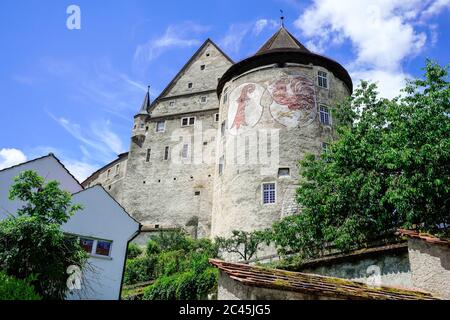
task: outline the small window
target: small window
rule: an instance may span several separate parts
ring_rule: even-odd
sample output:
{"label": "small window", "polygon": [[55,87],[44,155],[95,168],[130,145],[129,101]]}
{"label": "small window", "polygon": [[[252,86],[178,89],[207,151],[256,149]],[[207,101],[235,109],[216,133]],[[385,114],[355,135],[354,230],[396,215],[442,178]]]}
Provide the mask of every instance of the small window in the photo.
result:
{"label": "small window", "polygon": [[169,158],[169,148],[170,150],[169,146],[166,146],[164,152],[164,160],[168,160]]}
{"label": "small window", "polygon": [[210,53],[208,52],[206,52],[206,57],[209,57],[210,55]]}
{"label": "small window", "polygon": [[151,153],[151,149],[147,149],[146,158],[146,162],[149,162],[150,160]]}
{"label": "small window", "polygon": [[322,142],[322,151],[323,153],[327,153],[328,152],[328,148],[329,144],[325,142]]}
{"label": "small window", "polygon": [[194,195],[197,196],[201,195],[200,194],[200,191],[195,191]]}
{"label": "small window", "polygon": [[214,122],[219,122],[219,115],[220,117],[219,113],[215,113],[213,116],[214,118]]}
{"label": "small window", "polygon": [[174,101],[170,101],[169,104],[170,108],[171,107],[175,105],[175,102]]}
{"label": "small window", "polygon": [[283,177],[290,176],[290,168],[279,168],[278,173],[278,177]]}
{"label": "small window", "polygon": [[80,245],[84,251],[85,250],[87,253],[91,254],[93,249],[94,241],[93,239],[81,238],[80,239]]}
{"label": "small window", "polygon": [[190,90],[193,86],[193,83],[191,82],[188,83],[188,87]]}
{"label": "small window", "polygon": [[219,160],[219,175],[222,175],[224,168],[225,163],[225,159],[224,156],[221,156]]}
{"label": "small window", "polygon": [[266,183],[264,184],[263,185],[263,203],[266,204],[271,204],[275,203],[276,198],[276,194],[275,183]]}
{"label": "small window", "polygon": [[117,164],[115,168],[115,173],[118,174],[119,173],[120,165],[121,164]]}
{"label": "small window", "polygon": [[206,103],[207,101],[207,97],[205,96],[201,96],[201,103]]}
{"label": "small window", "polygon": [[181,119],[181,126],[190,126],[195,124],[195,117],[185,117]]}
{"label": "small window", "polygon": [[226,125],[226,121],[223,121],[221,125],[221,135],[223,136],[225,135]]}
{"label": "small window", "polygon": [[201,65],[200,68],[201,70],[205,70],[205,65]]}
{"label": "small window", "polygon": [[154,227],[155,229],[159,229],[160,227],[160,225],[159,224],[155,224]]}
{"label": "small window", "polygon": [[184,144],[183,147],[182,154],[182,158],[186,159],[187,157],[188,159],[189,146],[188,144]]}
{"label": "small window", "polygon": [[321,107],[320,105],[320,122],[326,125],[330,125],[331,124],[331,120],[330,116],[329,109],[328,107],[322,105]]}
{"label": "small window", "polygon": [[318,86],[325,88],[328,88],[328,84],[327,73],[323,71],[318,71]]}
{"label": "small window", "polygon": [[140,124],[140,128],[143,129],[145,124],[142,122]]}
{"label": "small window", "polygon": [[159,121],[157,121],[156,126],[156,132],[164,132],[165,130],[165,121],[163,120]]}
{"label": "small window", "polygon": [[107,172],[107,178],[109,178],[111,173],[111,169],[108,169]]}
{"label": "small window", "polygon": [[224,89],[223,94],[223,103],[225,104],[227,102],[228,96],[228,87]]}
{"label": "small window", "polygon": [[110,254],[112,243],[111,241],[99,240],[97,240],[97,244],[95,252],[95,254],[103,256],[110,256]]}

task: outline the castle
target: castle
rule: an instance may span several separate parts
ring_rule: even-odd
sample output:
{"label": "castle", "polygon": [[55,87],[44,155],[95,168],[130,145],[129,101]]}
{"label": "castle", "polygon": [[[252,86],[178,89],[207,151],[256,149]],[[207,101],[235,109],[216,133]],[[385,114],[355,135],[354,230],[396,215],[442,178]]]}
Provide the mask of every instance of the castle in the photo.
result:
{"label": "castle", "polygon": [[211,39],[206,40],[156,99],[152,102],[148,92],[139,111],[135,116],[129,152],[120,155],[116,160],[97,171],[83,183],[85,187],[100,183],[135,218],[148,227],[156,229],[185,228],[195,237],[227,236],[234,230],[252,231],[267,228],[282,217],[298,212],[296,201],[296,189],[299,178],[299,162],[306,153],[320,154],[326,150],[327,144],[333,137],[332,107],[352,93],[352,81],[347,71],[338,63],[326,57],[311,52],[282,26],[254,55],[235,64]]}

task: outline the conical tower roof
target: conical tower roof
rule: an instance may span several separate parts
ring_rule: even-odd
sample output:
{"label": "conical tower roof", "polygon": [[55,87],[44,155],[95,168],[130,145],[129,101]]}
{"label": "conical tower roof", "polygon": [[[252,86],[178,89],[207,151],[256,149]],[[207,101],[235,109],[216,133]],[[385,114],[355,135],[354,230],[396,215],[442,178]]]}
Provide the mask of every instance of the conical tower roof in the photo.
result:
{"label": "conical tower roof", "polygon": [[144,115],[149,115],[148,112],[151,103],[150,98],[150,87],[149,85],[147,93],[145,95],[144,100],[139,111],[135,116]]}
{"label": "conical tower roof", "polygon": [[255,54],[231,66],[222,76],[219,81],[217,88],[219,98],[226,83],[235,77],[249,71],[263,66],[272,65],[276,65],[281,68],[290,63],[305,65],[309,65],[320,66],[332,72],[335,76],[345,83],[351,93],[353,90],[353,84],[350,76],[346,69],[339,63],[325,56],[311,52],[299,41],[283,26],[269,39],[263,45]]}
{"label": "conical tower roof", "polygon": [[256,55],[263,54],[269,52],[273,50],[290,49],[295,49],[306,52],[311,52],[302,44],[290,33],[287,30],[283,25],[266,43],[264,43],[262,47],[257,51]]}

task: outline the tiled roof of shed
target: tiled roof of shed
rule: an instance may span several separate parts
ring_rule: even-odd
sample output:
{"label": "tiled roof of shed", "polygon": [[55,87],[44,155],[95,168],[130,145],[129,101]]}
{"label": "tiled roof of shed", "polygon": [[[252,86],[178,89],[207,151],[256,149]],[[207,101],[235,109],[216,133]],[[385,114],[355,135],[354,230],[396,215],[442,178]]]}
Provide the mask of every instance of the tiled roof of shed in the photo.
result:
{"label": "tiled roof of shed", "polygon": [[339,299],[398,300],[432,300],[437,299],[428,293],[388,287],[371,287],[365,284],[338,278],[329,277],[313,274],[302,273],[280,270],[227,262],[215,259],[209,259],[210,263],[224,272],[232,279],[249,286],[260,287],[326,296]]}
{"label": "tiled roof of shed", "polygon": [[440,238],[427,234],[421,233],[417,231],[411,230],[402,229],[398,229],[397,232],[402,235],[412,238],[420,239],[430,243],[443,245],[448,246],[450,246],[450,239],[444,239]]}

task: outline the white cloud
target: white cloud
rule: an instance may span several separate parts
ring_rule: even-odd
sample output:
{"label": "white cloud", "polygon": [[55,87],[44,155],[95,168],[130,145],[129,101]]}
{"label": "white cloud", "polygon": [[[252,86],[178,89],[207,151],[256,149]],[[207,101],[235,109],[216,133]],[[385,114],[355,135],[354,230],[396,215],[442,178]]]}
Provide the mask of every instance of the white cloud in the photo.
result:
{"label": "white cloud", "polygon": [[74,175],[76,179],[80,182],[82,182],[94,172],[98,169],[98,166],[97,166],[84,162],[71,159],[65,159],[61,161],[69,171],[70,173]]}
{"label": "white cloud", "polygon": [[239,53],[243,41],[245,37],[251,34],[254,36],[258,36],[263,30],[267,29],[274,29],[280,25],[275,20],[262,18],[254,22],[242,23],[235,23],[230,25],[228,30],[226,34],[219,42],[222,48],[226,51],[235,54]]}
{"label": "white cloud", "polygon": [[135,51],[134,58],[134,62],[138,64],[146,64],[150,62],[167,50],[171,48],[181,48],[195,46],[199,45],[201,42],[195,36],[208,30],[210,28],[191,22],[185,22],[185,23],[174,25],[169,25],[163,35],[157,38],[151,40],[144,44],[139,45]]}
{"label": "white cloud", "polygon": [[[449,5],[450,0],[348,0],[344,1],[324,0],[313,0],[312,4],[305,10],[295,22],[295,26],[302,31],[303,35],[309,38],[309,46],[321,52],[325,51],[327,47],[341,45],[344,41],[349,40],[355,52],[354,62],[348,68],[354,77],[367,76],[379,81],[381,95],[389,96],[396,95],[397,89],[403,86],[405,75],[402,68],[402,61],[422,51],[426,44],[427,38],[426,30],[417,31],[416,25],[423,22],[425,15],[429,16],[437,14]],[[387,81],[389,85],[382,84],[382,81]],[[436,36],[429,30],[432,38]]]}
{"label": "white cloud", "polygon": [[98,162],[107,162],[114,158],[118,154],[122,153],[125,149],[123,145],[122,141],[118,135],[112,131],[110,121],[94,122],[88,128],[83,128],[78,124],[73,122],[63,117],[56,117],[51,114],[49,115],[58,123],[71,135],[81,143],[80,149],[85,158],[89,158]]}
{"label": "white cloud", "polygon": [[25,155],[21,150],[13,148],[2,148],[0,151],[0,169],[2,169],[10,167],[24,162],[27,161],[27,157]]}

